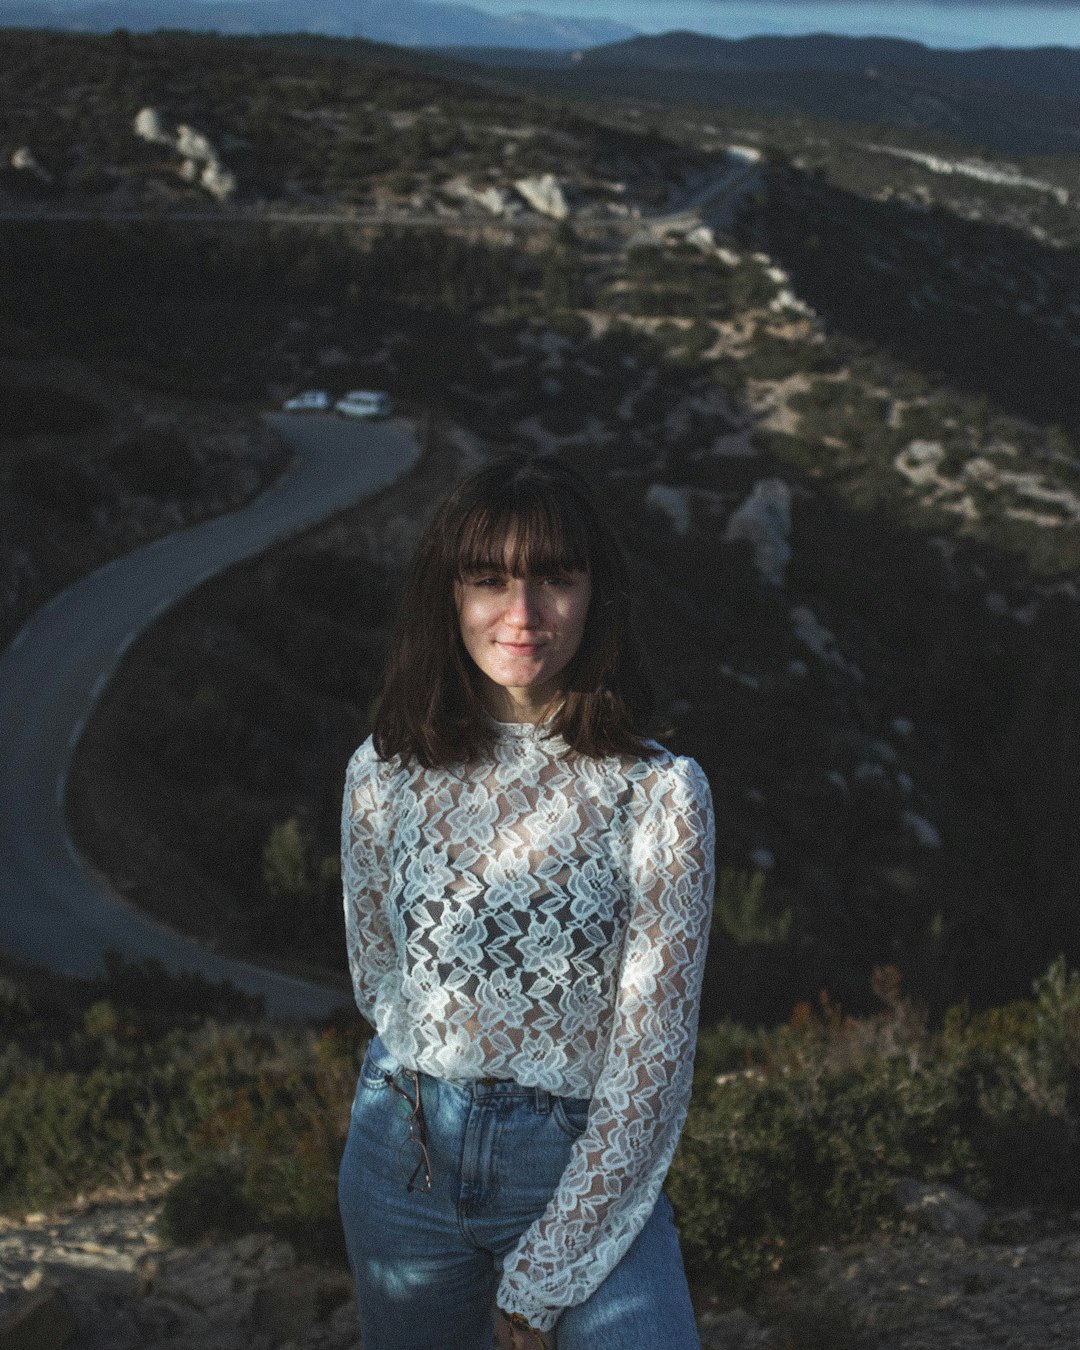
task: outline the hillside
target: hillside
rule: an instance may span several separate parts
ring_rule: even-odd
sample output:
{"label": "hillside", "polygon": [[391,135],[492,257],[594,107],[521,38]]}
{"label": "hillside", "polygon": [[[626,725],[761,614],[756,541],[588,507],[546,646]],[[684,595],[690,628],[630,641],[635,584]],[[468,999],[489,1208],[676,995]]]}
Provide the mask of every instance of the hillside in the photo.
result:
{"label": "hillside", "polygon": [[727,110],[741,109],[772,117],[830,119],[922,134],[941,134],[1003,154],[1074,154],[1080,125],[1080,103],[1077,95],[1080,54],[1068,48],[937,50],[910,41],[817,34],[804,37],[758,37],[730,40],[683,31],[636,37],[574,53],[505,52],[497,48],[467,53],[477,63],[499,68],[505,79],[572,98],[608,97]]}
{"label": "hillside", "polygon": [[1,34],[0,97],[7,113],[0,141],[0,208],[81,209],[101,214],[231,209],[340,212],[353,217],[359,210],[422,209],[430,216],[456,204],[445,182],[474,173],[487,178],[494,167],[513,180],[570,170],[585,195],[602,203],[614,193],[611,180],[624,180],[622,193],[655,192],[699,160],[692,152],[635,130],[623,132],[542,102],[495,94],[481,86],[431,71],[432,60],[360,40],[340,43],[318,38],[247,40],[180,34],[142,35],[119,32],[100,38],[61,33],[9,31]]}
{"label": "hillside", "polygon": [[[631,551],[640,617],[659,694],[658,732],[707,768],[720,815],[721,922],[710,963],[707,1014],[773,1020],[824,986],[850,1007],[866,1006],[869,970],[888,959],[935,1008],[968,995],[978,1004],[1016,995],[1056,952],[1080,947],[1073,906],[1080,856],[1069,844],[1077,802],[1077,396],[1070,375],[1079,304],[1069,161],[979,158],[958,145],[783,118],[704,121],[700,110],[525,100],[359,58],[205,38],[81,38],[32,36],[9,78],[59,165],[75,161],[71,123],[39,95],[78,59],[96,82],[71,86],[71,110],[96,102],[100,161],[159,219],[65,222],[51,218],[83,191],[69,173],[36,199],[41,221],[3,235],[5,308],[49,350],[145,381],[182,380],[187,397],[274,401],[305,385],[386,387],[425,431],[430,451],[417,475],[378,501],[205,587],[133,648],[81,746],[70,806],[80,846],[138,903],[244,952],[279,952],[340,966],[337,801],[347,753],[362,738],[407,548],[438,494],[466,464],[503,447],[570,455],[599,485]],[[142,107],[158,108],[164,129],[196,114],[215,147],[246,137],[229,161],[237,189],[218,205],[177,173],[178,151],[131,134]],[[282,81],[287,60],[298,82],[266,111],[267,140],[249,135],[253,87]],[[315,166],[287,222],[263,209],[295,176],[297,162]],[[518,186],[520,162],[555,183],[541,210]],[[82,326],[58,321],[62,295]]]}
{"label": "hillside", "polygon": [[[260,489],[285,460],[258,416],[301,388],[385,387],[426,448],[414,471],[378,497],[208,582],[132,645],[80,741],[66,805],[77,846],[127,900],[225,950],[341,971],[344,964],[337,851],[343,767],[369,722],[403,570],[423,522],[460,474],[502,449],[563,454],[593,480],[628,551],[636,610],[659,700],[650,731],[706,768],[716,802],[718,885],[690,1115],[669,1179],[705,1343],[714,1350],[973,1350],[1075,1342],[1080,1042],[1080,841],[1080,390],[1073,376],[1080,321],[1075,157],[1002,155],[935,134],[752,111],[516,92],[502,76],[456,75],[435,59],[328,41],[5,34],[0,244],[1,566],[20,583],[5,594],[4,634],[76,572]],[[364,1031],[356,1014],[317,1026],[276,1027],[237,992],[115,961],[99,981],[70,981],[0,961],[0,1341],[10,1312],[42,1307],[89,1346],[355,1345],[333,1188]]]}
{"label": "hillside", "polygon": [[127,0],[66,0],[62,3],[41,4],[30,0],[5,0],[0,6],[0,22],[27,28],[44,27],[105,34],[121,28],[134,32],[166,30],[213,31],[221,34],[250,36],[269,33],[292,33],[300,29],[321,34],[405,45],[426,44],[490,44],[560,50],[625,39],[635,31],[630,25],[603,19],[550,16],[525,10],[500,16],[470,5],[429,0],[325,0],[309,1],[300,13],[285,0]]}
{"label": "hillside", "polygon": [[582,54],[580,64],[593,67],[613,67],[679,71],[812,71],[857,74],[872,70],[905,70],[943,79],[976,82],[1001,88],[1023,89],[1052,97],[1075,99],[1080,65],[1080,53],[1067,47],[1019,48],[935,49],[914,41],[881,37],[852,37],[820,32],[804,36],[759,36],[730,40],[682,30],[655,35],[638,35]]}

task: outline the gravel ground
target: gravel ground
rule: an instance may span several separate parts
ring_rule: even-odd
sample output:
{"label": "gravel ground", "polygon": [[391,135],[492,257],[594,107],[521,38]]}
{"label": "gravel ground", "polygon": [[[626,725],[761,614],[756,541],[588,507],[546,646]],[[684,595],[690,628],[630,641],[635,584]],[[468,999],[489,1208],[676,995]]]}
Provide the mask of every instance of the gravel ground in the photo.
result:
{"label": "gravel ground", "polygon": [[[0,1218],[0,1343],[4,1343],[14,1316],[32,1316],[46,1330],[35,1344],[89,1350],[359,1350],[350,1279],[343,1271],[305,1265],[288,1243],[260,1233],[213,1246],[165,1247],[154,1231],[163,1183],[124,1192],[102,1193],[49,1213]],[[723,1309],[701,1297],[699,1319],[704,1350],[1027,1350],[1080,1345],[1080,1214],[1028,1209],[984,1211],[977,1232],[968,1235],[917,1228],[896,1239],[818,1248],[799,1275],[777,1282],[755,1311]]]}

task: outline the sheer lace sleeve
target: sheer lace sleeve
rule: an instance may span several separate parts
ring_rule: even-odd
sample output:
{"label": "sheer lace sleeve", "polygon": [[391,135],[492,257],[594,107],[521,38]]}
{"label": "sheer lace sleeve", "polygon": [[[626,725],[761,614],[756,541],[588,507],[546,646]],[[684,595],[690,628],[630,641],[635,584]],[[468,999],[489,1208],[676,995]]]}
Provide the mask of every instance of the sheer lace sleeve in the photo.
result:
{"label": "sheer lace sleeve", "polygon": [[680,1135],[689,1103],[701,982],[712,905],[714,828],[710,789],[701,768],[690,758],[653,762],[637,786],[645,798],[628,846],[633,907],[624,945],[611,1036],[583,1135],[576,1142],[559,1186],[542,1216],[525,1232],[505,1262],[496,1302],[506,1313],[521,1312],[537,1330],[551,1330],[563,1308],[585,1300],[621,1258],[652,1211]]}
{"label": "sheer lace sleeve", "polygon": [[354,753],[347,770],[342,813],[341,853],[347,951],[357,1005],[364,1018],[374,1025],[379,983],[396,971],[395,946],[383,906],[387,890],[385,827],[378,792],[378,762],[370,738]]}

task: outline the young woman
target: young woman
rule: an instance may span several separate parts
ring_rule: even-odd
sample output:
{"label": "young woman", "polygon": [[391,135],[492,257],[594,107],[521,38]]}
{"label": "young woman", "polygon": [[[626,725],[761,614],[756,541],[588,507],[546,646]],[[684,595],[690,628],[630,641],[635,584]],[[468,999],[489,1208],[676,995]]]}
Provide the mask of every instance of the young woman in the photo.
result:
{"label": "young woman", "polygon": [[670,1206],[661,1190],[687,1110],[713,883],[713,818],[709,787],[700,767],[639,734],[651,701],[630,627],[626,564],[583,479],[556,458],[494,461],[463,482],[443,504],[418,546],[387,666],[375,730],[348,764],[342,847],[348,953],[358,1007],[376,1030],[361,1069],[339,1181],[341,1215],[357,1287],[363,1350],[542,1350],[557,1343],[560,1350],[692,1350],[699,1345]]}

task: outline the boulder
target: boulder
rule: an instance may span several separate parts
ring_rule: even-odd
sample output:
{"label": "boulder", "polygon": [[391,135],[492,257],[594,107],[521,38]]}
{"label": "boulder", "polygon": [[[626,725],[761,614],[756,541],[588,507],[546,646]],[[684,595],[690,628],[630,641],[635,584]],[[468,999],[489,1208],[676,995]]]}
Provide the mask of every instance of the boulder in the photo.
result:
{"label": "boulder", "polygon": [[31,174],[44,184],[49,185],[54,181],[53,175],[39,163],[29,147],[23,146],[16,149],[12,154],[10,162],[14,169]]}
{"label": "boulder", "polygon": [[756,482],[750,496],[730,515],[725,534],[725,542],[746,538],[753,545],[755,566],[764,580],[775,586],[784,585],[786,568],[791,556],[789,540],[791,528],[791,489],[784,479],[772,478]]}
{"label": "boulder", "polygon": [[227,200],[236,191],[237,183],[236,176],[216,159],[207,163],[203,169],[199,179],[200,184],[219,202]]}
{"label": "boulder", "polygon": [[356,1331],[356,1313],[351,1301],[353,1291],[351,1279],[343,1273],[339,1275],[320,1272],[310,1267],[279,1271],[256,1287],[252,1305],[251,1321],[254,1336],[267,1338],[275,1345],[299,1341],[320,1318],[325,1318],[330,1310],[348,1304],[344,1322],[353,1339]]}
{"label": "boulder", "polygon": [[507,214],[511,204],[509,195],[505,189],[492,184],[478,189],[466,177],[458,176],[442,184],[442,191],[446,194],[468,203],[478,205],[497,217]]}
{"label": "boulder", "polygon": [[646,508],[660,511],[667,516],[675,532],[680,535],[686,535],[690,525],[690,515],[689,494],[687,488],[660,484],[651,484],[644,499]]}
{"label": "boulder", "polygon": [[177,128],[176,149],[186,158],[199,162],[215,162],[219,159],[217,152],[208,137],[187,124],[180,124]]}
{"label": "boulder", "polygon": [[898,1182],[895,1194],[898,1205],[910,1216],[916,1219],[925,1227],[942,1236],[978,1237],[987,1222],[988,1212],[981,1204],[955,1187],[944,1183],[927,1184],[912,1178],[903,1178]]}
{"label": "boulder", "polygon": [[159,143],[175,147],[175,138],[165,130],[159,110],[151,106],[145,106],[136,114],[133,124],[134,134],[148,143]]}
{"label": "boulder", "polygon": [[706,225],[700,225],[689,232],[685,237],[686,242],[695,246],[705,253],[712,253],[716,251],[715,235],[713,229]]}
{"label": "boulder", "polygon": [[808,606],[794,606],[790,612],[794,636],[826,663],[835,667],[861,683],[864,678],[863,672],[856,666],[845,659],[838,647],[835,636],[824,626]]}
{"label": "boulder", "polygon": [[934,825],[924,817],[912,811],[904,811],[901,816],[904,822],[911,830],[918,844],[924,847],[937,848],[941,847],[943,842],[940,833]]}
{"label": "boulder", "polygon": [[945,456],[944,446],[940,442],[916,439],[910,442],[894,459],[894,467],[916,486],[924,487],[933,485],[944,481],[939,473],[939,467]]}
{"label": "boulder", "polygon": [[804,301],[798,297],[790,288],[785,287],[780,289],[770,302],[768,306],[771,312],[780,313],[786,311],[810,317],[814,316],[814,310]]}
{"label": "boulder", "polygon": [[539,176],[515,180],[514,187],[532,209],[553,219],[564,220],[570,216],[570,210],[562,186],[552,173]]}

